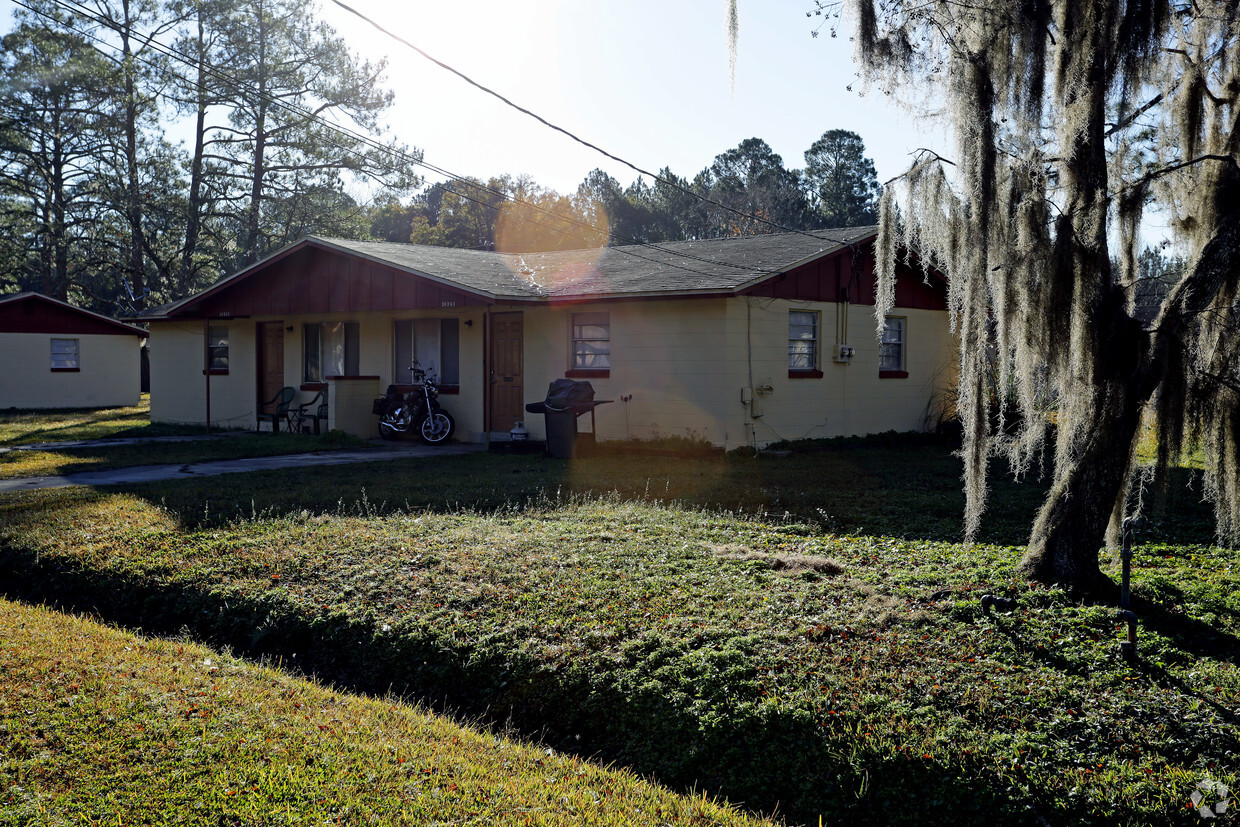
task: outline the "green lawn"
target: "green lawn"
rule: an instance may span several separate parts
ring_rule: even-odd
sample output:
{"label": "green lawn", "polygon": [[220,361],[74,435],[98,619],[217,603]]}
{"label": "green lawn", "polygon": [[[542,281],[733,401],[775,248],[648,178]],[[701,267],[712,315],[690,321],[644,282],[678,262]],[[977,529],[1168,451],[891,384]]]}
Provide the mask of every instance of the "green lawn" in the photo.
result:
{"label": "green lawn", "polygon": [[205,433],[205,428],[193,426],[154,425],[150,423],[149,394],[143,394],[138,406],[107,409],[75,409],[41,410],[0,409],[0,446],[127,437],[176,435]]}
{"label": "green lawn", "polygon": [[[149,420],[149,399],[145,394],[139,407],[106,410],[0,411],[0,447],[50,443],[54,445],[42,450],[23,450],[0,453],[0,479],[68,474],[142,465],[174,464],[322,451],[363,444],[362,440],[339,433],[316,436],[283,433],[233,434],[225,439],[107,444],[106,440],[141,439],[175,436],[206,436],[205,428],[195,426],[152,424]],[[103,440],[102,444],[79,447],[55,447],[54,443]]]}
{"label": "green lawn", "polygon": [[[1112,608],[1083,604],[1062,590],[1032,587],[1012,575],[1044,485],[996,478],[982,543],[960,545],[959,467],[946,444],[927,437],[840,441],[786,458],[588,458],[572,461],[480,455],[346,467],[269,473],[102,491],[83,489],[28,492],[0,499],[0,571],[25,598],[92,607],[114,620],[160,632],[187,628],[209,641],[294,662],[353,688],[382,692],[393,686],[437,705],[537,732],[556,749],[572,749],[800,822],[895,823],[1196,824],[1189,796],[1206,778],[1237,782],[1240,622],[1236,552],[1210,546],[1211,524],[1186,471],[1141,539],[1134,576],[1141,625],[1140,660],[1127,664],[1115,654],[1123,632]],[[1016,598],[1012,610],[986,613],[980,601],[988,593]]]}

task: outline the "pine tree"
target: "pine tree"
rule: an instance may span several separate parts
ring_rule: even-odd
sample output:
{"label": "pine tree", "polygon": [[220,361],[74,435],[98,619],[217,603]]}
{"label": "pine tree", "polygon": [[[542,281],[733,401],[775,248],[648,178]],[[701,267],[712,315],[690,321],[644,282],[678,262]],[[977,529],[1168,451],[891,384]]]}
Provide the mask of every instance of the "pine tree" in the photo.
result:
{"label": "pine tree", "polygon": [[804,154],[806,165],[804,173],[805,182],[813,200],[813,209],[816,216],[816,226],[828,228],[862,226],[876,223],[877,203],[881,191],[873,161],[865,155],[864,141],[856,132],[834,128],[825,132]]}
{"label": "pine tree", "polygon": [[0,202],[8,227],[25,230],[21,255],[10,249],[9,261],[22,260],[18,277],[23,286],[66,301],[71,291],[82,286],[85,259],[101,203],[98,160],[114,142],[117,124],[105,115],[115,91],[115,75],[82,35],[50,29],[32,12],[20,14],[17,28],[3,38],[0,54]]}

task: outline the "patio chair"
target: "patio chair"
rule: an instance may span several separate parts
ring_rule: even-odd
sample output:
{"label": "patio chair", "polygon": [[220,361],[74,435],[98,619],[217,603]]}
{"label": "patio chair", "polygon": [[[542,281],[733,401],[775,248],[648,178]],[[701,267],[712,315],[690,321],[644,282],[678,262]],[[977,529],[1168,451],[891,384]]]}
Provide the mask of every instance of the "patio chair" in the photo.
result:
{"label": "patio chair", "polygon": [[306,432],[305,424],[310,421],[313,426],[313,434],[320,435],[320,421],[326,422],[328,418],[328,394],[327,389],[323,388],[309,401],[298,406],[292,415],[291,421],[295,422],[295,430],[300,433]]}
{"label": "patio chair", "polygon": [[[296,390],[291,387],[284,387],[271,399],[262,404],[257,417],[258,429],[261,433],[261,424],[265,421],[271,421],[272,433],[278,433],[280,420],[286,421],[286,428],[291,431],[293,422],[291,414],[291,404],[296,394]],[[270,411],[264,410],[274,405],[274,409]]]}

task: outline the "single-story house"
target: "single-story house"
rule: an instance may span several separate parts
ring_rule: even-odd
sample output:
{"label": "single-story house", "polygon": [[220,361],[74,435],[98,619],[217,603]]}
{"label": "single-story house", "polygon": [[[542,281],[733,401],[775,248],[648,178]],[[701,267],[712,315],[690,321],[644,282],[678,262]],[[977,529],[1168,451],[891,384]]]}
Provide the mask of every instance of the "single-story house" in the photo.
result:
{"label": "single-story house", "polygon": [[328,426],[371,438],[378,433],[370,402],[390,383],[405,383],[414,358],[439,378],[442,405],[455,417],[460,441],[504,438],[522,420],[534,439],[544,436],[543,416],[526,414],[525,404],[543,399],[550,382],[561,377],[588,379],[604,404],[596,410],[597,440],[686,436],[729,448],[791,439],[923,429],[936,397],[952,380],[957,345],[949,328],[945,282],[904,265],[898,274],[895,307],[885,318],[880,338],[874,314],[874,226],[573,251],[519,254],[313,237],[301,240],[190,297],[150,311],[152,421],[254,428],[264,404],[285,387],[294,387],[300,403],[328,388]]}
{"label": "single-story house", "polygon": [[147,331],[38,293],[24,292],[0,297],[0,351],[7,366],[0,378],[0,408],[29,408],[33,409],[131,406],[139,404],[141,392],[141,349]]}

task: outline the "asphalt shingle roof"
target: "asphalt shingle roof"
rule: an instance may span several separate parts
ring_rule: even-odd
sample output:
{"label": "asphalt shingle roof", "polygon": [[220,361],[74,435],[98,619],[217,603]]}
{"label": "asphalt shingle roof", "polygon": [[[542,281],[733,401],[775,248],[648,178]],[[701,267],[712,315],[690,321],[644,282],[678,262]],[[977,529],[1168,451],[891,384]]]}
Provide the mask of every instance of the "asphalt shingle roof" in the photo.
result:
{"label": "asphalt shingle roof", "polygon": [[567,251],[517,254],[328,238],[311,238],[327,246],[501,298],[524,299],[716,292],[730,292],[789,269],[805,261],[875,235],[875,226],[815,231],[811,234],[789,233]]}
{"label": "asphalt shingle roof", "polygon": [[578,298],[630,297],[734,292],[846,246],[867,240],[877,234],[874,226],[624,246],[595,249],[520,254],[372,241],[364,241],[310,236],[237,273],[223,279],[205,291],[143,312],[143,317],[160,318],[260,271],[268,262],[302,246],[311,245],[352,255],[501,301],[530,301]]}

